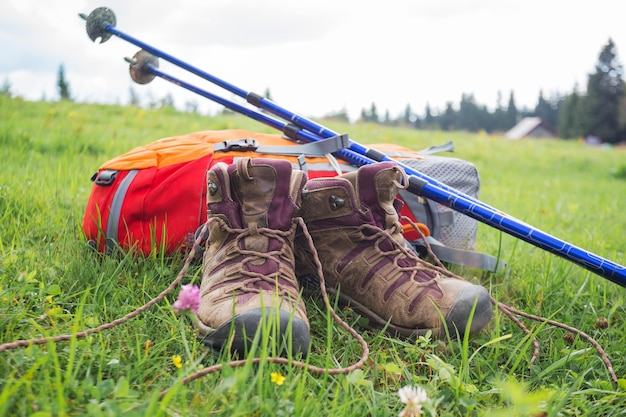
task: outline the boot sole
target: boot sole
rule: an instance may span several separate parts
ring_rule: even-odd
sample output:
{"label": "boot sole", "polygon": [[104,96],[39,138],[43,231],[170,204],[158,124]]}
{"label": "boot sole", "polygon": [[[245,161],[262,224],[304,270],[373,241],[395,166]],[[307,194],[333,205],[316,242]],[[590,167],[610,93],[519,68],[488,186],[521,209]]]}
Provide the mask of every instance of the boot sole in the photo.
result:
{"label": "boot sole", "polygon": [[[447,329],[451,339],[456,339],[457,333],[461,339],[466,331],[466,324],[475,302],[476,306],[470,328],[470,335],[477,333],[489,323],[493,314],[490,296],[486,289],[477,285],[472,285],[463,290],[453,305],[445,319]],[[339,303],[343,306],[350,306],[369,321],[369,327],[383,329],[392,336],[405,338],[409,339],[426,335],[428,332],[432,332],[433,337],[443,339],[446,335],[446,329],[443,325],[435,328],[408,328],[395,325],[389,320],[385,320],[367,307],[348,296],[337,292],[333,287],[327,287],[328,293],[339,297]]]}
{"label": "boot sole", "polygon": [[274,335],[280,335],[279,340],[275,342],[280,348],[281,354],[285,353],[285,347],[290,347],[292,356],[301,353],[304,357],[308,354],[310,342],[310,331],[305,321],[283,310],[279,310],[277,315],[275,309],[267,307],[253,309],[234,316],[232,320],[226,322],[202,338],[202,342],[213,349],[220,350],[225,346],[229,346],[231,352],[247,353],[252,346],[256,334],[260,331],[260,342],[266,337],[273,339]]}

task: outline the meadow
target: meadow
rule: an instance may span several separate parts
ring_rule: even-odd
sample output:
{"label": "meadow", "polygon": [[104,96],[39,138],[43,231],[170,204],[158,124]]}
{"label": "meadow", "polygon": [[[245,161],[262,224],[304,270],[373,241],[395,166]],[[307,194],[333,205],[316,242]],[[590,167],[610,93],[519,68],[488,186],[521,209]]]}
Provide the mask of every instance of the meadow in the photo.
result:
{"label": "meadow", "polygon": [[[626,416],[626,354],[625,289],[572,263],[483,224],[479,226],[477,250],[503,257],[509,270],[493,274],[475,270],[455,271],[487,288],[494,299],[511,307],[583,330],[603,348],[616,376],[616,382],[593,344],[574,332],[518,316],[530,331],[529,336],[497,308],[487,329],[469,340],[398,339],[360,326],[356,312],[340,308],[337,313],[365,338],[371,354],[364,366],[345,375],[319,374],[292,365],[264,362],[272,352],[263,339],[248,359],[258,355],[262,361],[229,367],[186,383],[185,378],[204,368],[232,360],[228,354],[208,350],[198,339],[189,321],[171,311],[178,289],[140,315],[113,328],[78,338],[75,333],[119,319],[154,298],[169,286],[183,266],[185,256],[166,256],[156,249],[150,256],[98,256],[88,247],[81,233],[82,216],[92,185],[90,178],[102,163],[137,146],[162,138],[202,130],[237,128],[271,132],[269,128],[239,115],[206,116],[163,109],[57,102],[28,102],[0,95],[0,344],[69,333],[68,340],[0,350],[0,416],[397,416],[404,408],[397,391],[408,385],[423,387],[429,397],[422,409],[427,416]],[[486,134],[429,131],[324,121],[325,125],[362,143],[391,142],[418,150],[453,139],[457,151],[450,155],[475,163],[481,176],[481,200],[539,229],[620,264],[626,263],[626,210],[626,150],[588,147],[576,140],[525,140],[514,142]],[[363,350],[356,340],[334,322],[321,301],[307,298],[313,348],[307,360],[311,366],[334,368],[352,365],[360,359]],[[183,277],[183,283],[200,283],[200,265],[194,263]],[[533,360],[535,338],[540,348],[537,359]]]}

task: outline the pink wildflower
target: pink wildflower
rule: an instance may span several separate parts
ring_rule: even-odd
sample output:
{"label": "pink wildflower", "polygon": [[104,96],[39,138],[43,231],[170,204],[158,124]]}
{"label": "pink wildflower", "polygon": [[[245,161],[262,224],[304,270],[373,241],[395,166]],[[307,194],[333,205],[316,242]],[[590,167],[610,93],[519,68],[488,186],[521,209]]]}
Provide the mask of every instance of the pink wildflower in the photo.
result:
{"label": "pink wildflower", "polygon": [[178,298],[172,306],[174,312],[178,313],[184,311],[190,311],[197,314],[199,308],[200,302],[200,291],[198,287],[194,285],[182,285]]}

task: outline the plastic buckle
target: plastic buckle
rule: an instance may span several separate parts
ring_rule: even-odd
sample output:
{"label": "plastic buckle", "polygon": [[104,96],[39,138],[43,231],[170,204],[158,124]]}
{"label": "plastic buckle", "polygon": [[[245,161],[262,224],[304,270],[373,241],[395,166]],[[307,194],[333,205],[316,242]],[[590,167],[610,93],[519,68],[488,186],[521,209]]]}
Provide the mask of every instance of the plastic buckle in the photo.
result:
{"label": "plastic buckle", "polygon": [[243,139],[232,140],[214,144],[213,148],[214,152],[219,152],[238,151],[242,152],[249,151],[255,151],[259,146],[257,141],[253,139],[249,138],[241,138]]}
{"label": "plastic buckle", "polygon": [[95,184],[102,186],[110,186],[115,180],[118,171],[114,170],[104,170],[98,174],[95,178]]}

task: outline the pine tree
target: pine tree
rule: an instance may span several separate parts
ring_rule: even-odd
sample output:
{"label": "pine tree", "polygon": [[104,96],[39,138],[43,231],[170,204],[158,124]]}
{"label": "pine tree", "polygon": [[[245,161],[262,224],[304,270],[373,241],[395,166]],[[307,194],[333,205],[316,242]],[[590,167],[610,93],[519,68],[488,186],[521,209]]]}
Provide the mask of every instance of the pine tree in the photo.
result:
{"label": "pine tree", "polygon": [[434,128],[434,126],[436,122],[435,118],[432,114],[431,108],[428,102],[426,105],[425,111],[424,122],[424,126],[425,128],[430,129]]}
{"label": "pine tree", "polygon": [[68,81],[66,80],[64,67],[62,63],[59,67],[57,80],[57,84],[59,95],[61,100],[71,100],[70,89]]}
{"label": "pine tree", "polygon": [[538,101],[534,111],[534,115],[540,118],[553,129],[556,130],[559,124],[558,120],[559,118],[559,108],[564,98],[557,93],[555,93],[548,99],[545,98],[541,89],[540,91]]}
{"label": "pine tree", "polygon": [[462,94],[457,120],[457,124],[456,128],[473,132],[478,131],[481,127],[481,111],[475,100],[474,95],[470,93],[471,94]]}
{"label": "pine tree", "polygon": [[360,116],[360,120],[363,122],[368,122],[369,120],[369,116],[367,112],[363,107],[361,110]]}
{"label": "pine tree", "polygon": [[391,125],[395,124],[393,120],[391,118],[389,110],[386,110],[385,113],[383,120],[383,124],[386,125]]}
{"label": "pine tree", "polygon": [[380,120],[375,103],[372,102],[369,117],[370,117],[370,121],[377,123],[381,122],[380,121]]}
{"label": "pine tree", "polygon": [[160,100],[159,107],[162,108],[174,108],[175,106],[174,99],[171,93],[169,92]]}
{"label": "pine tree", "polygon": [[558,120],[557,129],[561,138],[568,139],[579,138],[584,134],[582,127],[581,120],[583,116],[584,109],[582,107],[582,98],[578,92],[578,87],[574,86],[574,91],[563,99],[558,110]]}
{"label": "pine tree", "polygon": [[609,143],[616,143],[624,140],[624,130],[619,121],[620,109],[620,101],[624,94],[624,84],[622,79],[623,69],[617,58],[617,48],[610,38],[608,42],[602,49],[595,67],[595,72],[588,76],[587,93],[583,103],[585,117],[582,119],[584,134],[598,137],[601,141]]}
{"label": "pine tree", "polygon": [[457,121],[457,114],[453,107],[451,102],[447,102],[446,109],[443,115],[439,117],[440,128],[445,131],[451,131],[456,129]]}
{"label": "pine tree", "polygon": [[411,104],[406,105],[404,113],[402,117],[402,122],[407,125],[410,125],[414,123],[416,118],[414,114],[410,105]]}
{"label": "pine tree", "polygon": [[493,129],[496,131],[502,131],[507,130],[508,123],[506,117],[506,110],[502,103],[502,92],[498,91],[497,93],[496,108],[491,118],[492,122]]}
{"label": "pine tree", "polygon": [[140,102],[140,99],[138,95],[135,90],[131,87],[129,89],[129,105],[132,106],[139,106]]}
{"label": "pine tree", "polygon": [[518,111],[515,103],[514,92],[511,90],[508,105],[506,113],[507,116],[505,129],[509,129],[516,125],[518,117]]}
{"label": "pine tree", "polygon": [[333,111],[327,114],[322,118],[326,119],[332,119],[347,122],[349,122],[349,118],[347,109],[344,107],[338,111]]}
{"label": "pine tree", "polygon": [[5,80],[1,88],[0,89],[0,95],[10,97],[12,97],[11,86],[10,82],[8,78],[5,78]]}

